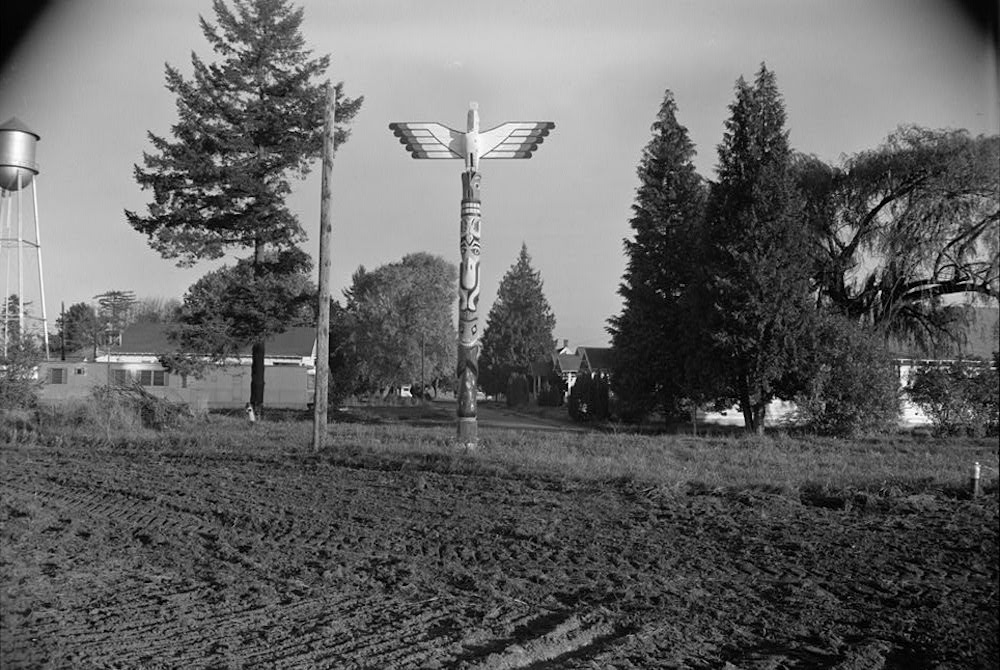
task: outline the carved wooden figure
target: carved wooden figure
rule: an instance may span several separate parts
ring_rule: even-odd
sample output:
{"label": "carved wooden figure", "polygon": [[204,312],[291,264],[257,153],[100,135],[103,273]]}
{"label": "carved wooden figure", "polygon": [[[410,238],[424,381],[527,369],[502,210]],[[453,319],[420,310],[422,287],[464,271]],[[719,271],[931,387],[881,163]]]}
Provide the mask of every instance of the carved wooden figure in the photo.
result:
{"label": "carved wooden figure", "polygon": [[478,105],[472,102],[468,113],[466,131],[457,131],[437,122],[410,122],[390,123],[389,127],[415,159],[463,159],[466,171],[462,174],[462,190],[460,232],[461,265],[459,275],[459,335],[457,372],[458,390],[458,439],[461,444],[475,447],[478,437],[476,399],[478,380],[479,331],[478,308],[480,289],[481,228],[479,159],[528,159],[555,126],[553,122],[507,122],[481,133],[479,127]]}
{"label": "carved wooden figure", "polygon": [[459,275],[459,336],[457,369],[458,391],[458,438],[464,444],[473,444],[478,440],[476,400],[478,380],[479,329],[478,322],[478,307],[480,288],[481,223],[479,189],[480,174],[465,171],[462,175],[461,230],[460,243],[461,263]]}

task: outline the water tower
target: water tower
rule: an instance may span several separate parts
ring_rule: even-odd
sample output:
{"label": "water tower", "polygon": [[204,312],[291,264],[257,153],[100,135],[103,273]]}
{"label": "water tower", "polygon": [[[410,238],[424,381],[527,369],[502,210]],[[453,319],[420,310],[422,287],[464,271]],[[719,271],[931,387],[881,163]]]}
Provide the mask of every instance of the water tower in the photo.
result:
{"label": "water tower", "polygon": [[[37,293],[40,299],[41,321],[46,358],[49,358],[47,319],[45,300],[38,213],[37,184],[38,167],[35,161],[35,149],[40,136],[15,117],[0,125],[0,266],[3,272],[2,325],[3,354],[7,354],[7,346],[16,323],[17,333],[25,333],[25,318],[39,318],[26,316],[25,307],[25,250],[29,255],[34,251],[38,278]],[[25,191],[31,188],[31,217],[26,236],[25,225]],[[17,302],[10,304],[9,298],[13,292],[11,284],[16,279]],[[10,277],[16,269],[16,278]],[[33,227],[33,239],[29,236]],[[17,311],[16,319],[11,311]]]}

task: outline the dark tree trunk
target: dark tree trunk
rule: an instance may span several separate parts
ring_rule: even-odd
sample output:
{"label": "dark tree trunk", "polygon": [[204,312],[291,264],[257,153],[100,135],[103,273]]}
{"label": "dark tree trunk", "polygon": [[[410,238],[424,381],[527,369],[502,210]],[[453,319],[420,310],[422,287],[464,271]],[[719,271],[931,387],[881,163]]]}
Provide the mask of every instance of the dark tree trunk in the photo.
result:
{"label": "dark tree trunk", "polygon": [[[745,375],[741,381],[742,387],[740,391],[740,407],[744,417],[746,431],[753,434],[762,435],[764,432],[764,416],[766,408],[766,403],[759,399],[755,402],[751,401],[750,386],[749,380]],[[758,393],[758,398],[762,398],[762,394]]]}
{"label": "dark tree trunk", "polygon": [[766,405],[764,402],[760,402],[753,407],[754,421],[754,432],[758,435],[764,435],[764,419],[766,411]]}
{"label": "dark tree trunk", "polygon": [[749,402],[748,396],[740,400],[740,407],[743,414],[745,424],[745,428],[748,433],[752,433],[756,432],[756,429],[754,421],[754,412]]}
{"label": "dark tree trunk", "polygon": [[265,350],[265,343],[261,340],[252,344],[251,389],[250,403],[259,418],[263,409],[264,389],[264,380],[265,368],[264,364]]}
{"label": "dark tree trunk", "polygon": [[[265,384],[265,337],[262,333],[252,346],[251,383],[250,403],[257,417],[261,417],[263,408]],[[255,280],[259,275],[264,259],[264,244],[261,238],[256,238],[254,248],[254,274]]]}
{"label": "dark tree trunk", "polygon": [[755,428],[754,423],[754,415],[753,408],[750,401],[749,388],[745,374],[740,380],[739,405],[744,417],[745,427],[747,433],[754,432]]}

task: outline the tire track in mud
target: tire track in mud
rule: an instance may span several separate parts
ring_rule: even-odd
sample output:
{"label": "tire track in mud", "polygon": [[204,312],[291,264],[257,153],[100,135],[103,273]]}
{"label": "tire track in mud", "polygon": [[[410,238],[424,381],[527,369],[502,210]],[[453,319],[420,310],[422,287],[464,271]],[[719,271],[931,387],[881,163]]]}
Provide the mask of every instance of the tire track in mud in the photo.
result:
{"label": "tire track in mud", "polygon": [[581,661],[595,654],[620,637],[622,633],[613,623],[601,617],[588,617],[565,611],[559,611],[519,618],[516,626],[507,626],[500,635],[476,645],[467,646],[466,650],[454,659],[455,666],[476,670],[525,668],[543,662],[553,663],[566,662],[570,660]]}

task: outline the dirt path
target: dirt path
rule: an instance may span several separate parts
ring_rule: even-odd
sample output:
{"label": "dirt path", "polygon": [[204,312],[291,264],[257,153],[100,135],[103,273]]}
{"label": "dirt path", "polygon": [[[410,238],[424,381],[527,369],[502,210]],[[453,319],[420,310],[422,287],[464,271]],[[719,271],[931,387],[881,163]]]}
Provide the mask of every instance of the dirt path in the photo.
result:
{"label": "dirt path", "polygon": [[932,496],[860,497],[844,508],[841,500],[796,500],[770,494],[667,494],[657,489],[445,474],[384,464],[367,467],[325,456],[273,452],[190,454],[177,450],[72,446],[38,447],[7,445],[0,448],[0,597],[0,666],[6,668],[62,667],[597,668],[996,668],[998,663],[998,506],[996,496],[969,502]]}

